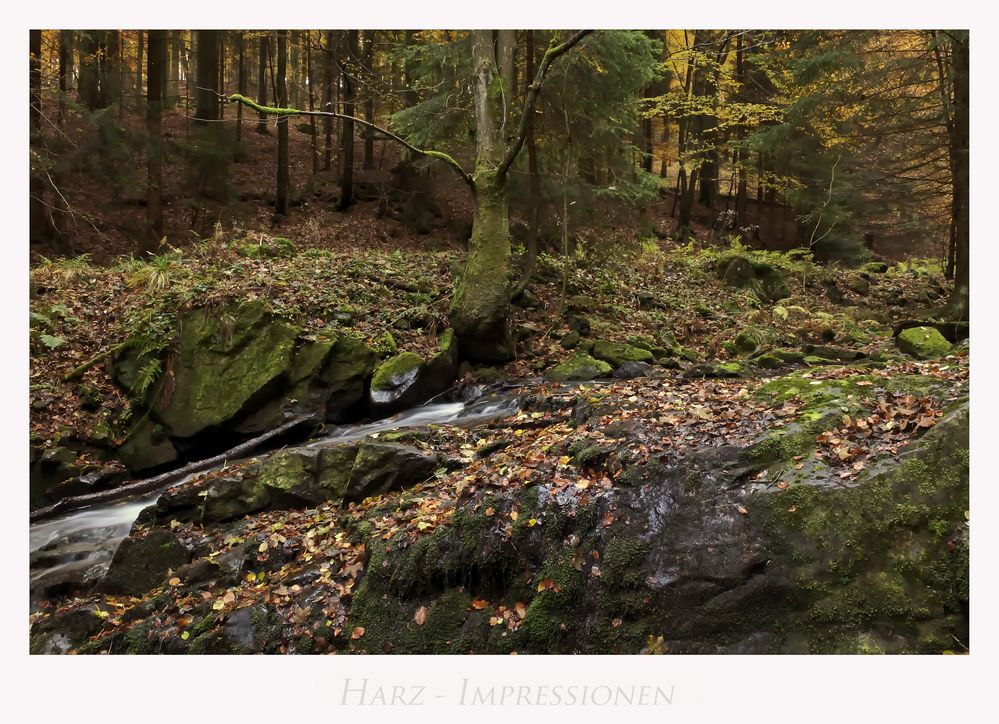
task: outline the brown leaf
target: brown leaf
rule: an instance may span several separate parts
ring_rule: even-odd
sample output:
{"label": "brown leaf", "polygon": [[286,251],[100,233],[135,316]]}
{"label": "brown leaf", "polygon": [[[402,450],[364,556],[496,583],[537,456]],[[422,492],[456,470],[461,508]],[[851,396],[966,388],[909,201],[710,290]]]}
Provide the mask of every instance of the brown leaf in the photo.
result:
{"label": "brown leaf", "polygon": [[481,610],[485,608],[489,605],[489,602],[484,599],[474,599],[471,604],[473,609],[477,610]]}
{"label": "brown leaf", "polygon": [[414,620],[416,624],[422,626],[426,622],[428,610],[427,606],[420,606],[415,613]]}
{"label": "brown leaf", "polygon": [[354,640],[360,639],[364,635],[365,631],[364,627],[357,626],[353,629],[350,637]]}

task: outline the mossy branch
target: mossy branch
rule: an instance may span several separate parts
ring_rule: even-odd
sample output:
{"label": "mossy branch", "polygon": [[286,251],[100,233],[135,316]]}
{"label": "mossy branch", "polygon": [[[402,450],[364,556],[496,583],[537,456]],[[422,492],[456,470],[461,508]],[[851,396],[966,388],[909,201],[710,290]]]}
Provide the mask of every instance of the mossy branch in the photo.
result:
{"label": "mossy branch", "polygon": [[130,339],[113,346],[101,352],[89,360],[68,373],[63,378],[63,382],[68,382],[80,378],[89,369],[103,360],[120,351],[130,344]]}
{"label": "mossy branch", "polygon": [[222,95],[223,101],[242,104],[260,113],[279,116],[303,116],[328,117],[348,120],[378,132],[395,141],[414,153],[430,158],[442,161],[448,165],[474,190],[475,186],[472,176],[468,174],[456,159],[441,151],[421,149],[413,145],[401,137],[390,131],[365,120],[354,116],[327,111],[313,111],[290,108],[281,108],[261,105],[241,94],[233,94],[226,97]]}

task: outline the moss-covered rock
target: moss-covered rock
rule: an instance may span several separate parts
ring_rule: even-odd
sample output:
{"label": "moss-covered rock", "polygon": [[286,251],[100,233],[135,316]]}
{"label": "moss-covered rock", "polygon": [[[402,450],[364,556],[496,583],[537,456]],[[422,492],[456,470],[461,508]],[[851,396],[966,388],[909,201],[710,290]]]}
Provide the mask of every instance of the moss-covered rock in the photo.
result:
{"label": "moss-covered rock", "polygon": [[896,339],[897,346],[903,352],[918,359],[933,359],[947,354],[951,349],[951,345],[938,330],[932,327],[922,326],[920,327],[911,327],[900,332]]}
{"label": "moss-covered rock", "polygon": [[168,572],[177,569],[191,560],[191,554],[169,530],[155,529],[142,536],[126,538],[117,549],[106,576],[101,585],[103,590],[126,595],[139,595],[163,582]]}
{"label": "moss-covered rock", "polygon": [[405,396],[408,390],[414,386],[421,368],[426,363],[422,357],[412,352],[403,352],[384,361],[376,368],[371,383],[371,400],[377,404],[388,404],[397,402]]}
{"label": "moss-covered rock", "polygon": [[170,440],[163,428],[149,418],[145,418],[140,422],[117,450],[118,457],[129,469],[132,473],[136,473],[154,468],[174,462],[178,456],[177,450]]}
{"label": "moss-covered rock", "polygon": [[717,265],[717,276],[735,288],[749,289],[763,302],[771,304],[790,296],[790,290],[782,274],[771,264],[744,255],[729,255],[722,258]]}
{"label": "moss-covered rock", "polygon": [[564,360],[549,371],[547,378],[554,381],[584,381],[609,376],[613,368],[608,363],[581,352]]}
{"label": "moss-covered rock", "polygon": [[593,346],[592,354],[594,358],[605,361],[614,367],[619,367],[626,362],[651,362],[654,358],[650,350],[623,343],[619,343],[602,340],[596,340]]}
{"label": "moss-covered rock", "polygon": [[237,307],[220,310],[198,309],[183,317],[176,365],[172,369],[172,388],[169,393],[158,395],[152,411],[173,437],[190,438],[204,431],[222,426],[263,402],[290,372],[298,330],[273,316],[262,301],[257,300]]}

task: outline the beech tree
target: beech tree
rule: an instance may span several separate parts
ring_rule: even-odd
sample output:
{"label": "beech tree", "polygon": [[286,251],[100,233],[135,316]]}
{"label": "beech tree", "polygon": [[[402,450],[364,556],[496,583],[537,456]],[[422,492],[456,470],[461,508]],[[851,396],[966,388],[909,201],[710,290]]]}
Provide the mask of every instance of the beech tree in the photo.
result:
{"label": "beech tree", "polygon": [[[509,30],[472,30],[471,52],[476,133],[476,154],[474,171],[470,174],[451,156],[440,151],[417,148],[396,134],[354,116],[327,111],[313,112],[300,109],[265,107],[237,93],[229,97],[230,101],[244,103],[263,113],[281,116],[318,114],[332,116],[386,135],[415,153],[445,162],[469,185],[474,197],[474,217],[465,270],[458,281],[450,311],[451,321],[466,359],[483,362],[502,362],[513,358],[513,342],[509,327],[510,297],[514,287],[511,270],[508,173],[529,135],[532,113],[552,63],[573,48],[592,31],[584,30],[575,33],[566,41],[552,44],[544,54],[527,94],[514,133],[512,104],[506,101],[513,98],[515,31]],[[349,46],[352,57],[357,57],[356,31],[349,31]]]}

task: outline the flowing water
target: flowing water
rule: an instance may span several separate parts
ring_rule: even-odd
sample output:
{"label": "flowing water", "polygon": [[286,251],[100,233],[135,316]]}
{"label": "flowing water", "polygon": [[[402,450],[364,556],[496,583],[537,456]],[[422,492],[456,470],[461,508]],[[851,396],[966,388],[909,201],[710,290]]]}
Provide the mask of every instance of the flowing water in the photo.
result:
{"label": "flowing water", "polygon": [[[143,509],[155,503],[164,490],[160,490],[138,497],[78,510],[59,517],[34,523],[30,528],[30,585],[33,598],[45,596],[47,590],[60,584],[87,583],[98,579],[105,573],[117,547],[128,534],[135,520]],[[466,402],[428,404],[376,422],[338,427],[328,437],[308,443],[310,447],[330,446],[359,440],[375,433],[396,429],[448,424],[469,427],[513,413],[520,405],[519,397],[512,395],[488,395]],[[180,482],[185,482],[195,476],[189,476]]]}

